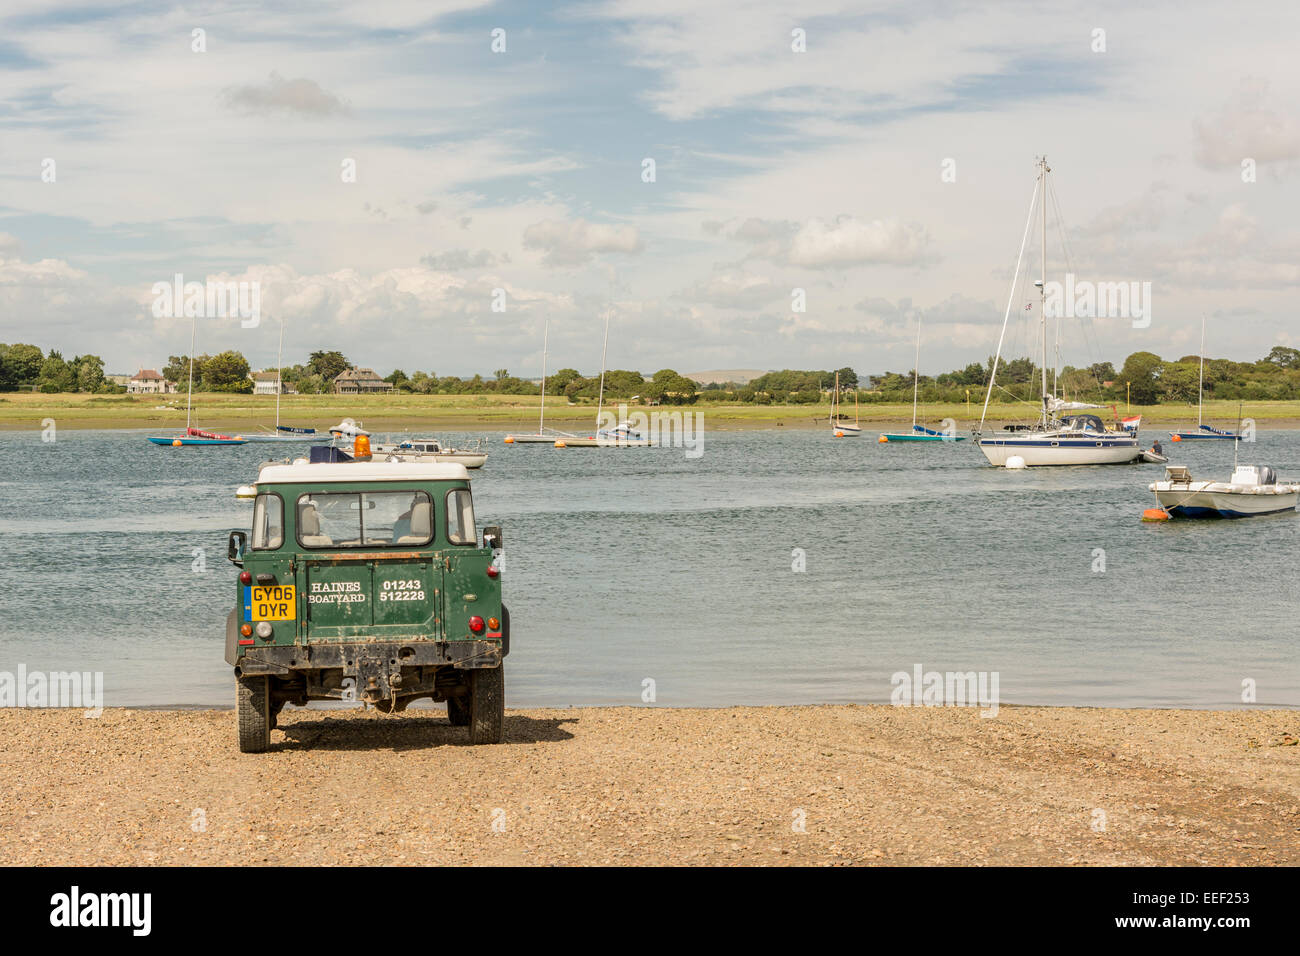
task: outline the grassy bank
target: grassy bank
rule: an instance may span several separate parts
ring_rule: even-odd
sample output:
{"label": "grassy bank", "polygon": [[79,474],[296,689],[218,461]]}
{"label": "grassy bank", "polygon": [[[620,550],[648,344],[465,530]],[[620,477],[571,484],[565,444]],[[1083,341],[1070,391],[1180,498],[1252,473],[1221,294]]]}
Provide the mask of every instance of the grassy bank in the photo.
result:
{"label": "grassy bank", "polygon": [[[281,422],[325,428],[348,416],[363,422],[369,428],[383,430],[451,430],[532,431],[537,427],[537,396],[482,395],[410,395],[382,396],[299,395],[281,397]],[[6,393],[0,397],[0,429],[38,430],[45,418],[53,418],[59,428],[154,428],[166,431],[185,425],[185,396],[105,396],[70,394]],[[817,418],[827,419],[829,405],[750,405],[734,403],[712,403],[704,398],[686,409],[704,413],[707,428],[720,430],[783,427],[813,427]],[[275,396],[231,395],[198,392],[195,397],[194,424],[231,433],[274,425]],[[1300,401],[1246,403],[1241,412],[1263,427],[1300,427]],[[563,397],[547,397],[546,422],[560,428],[591,429],[597,411],[594,404],[570,405]],[[1142,414],[1145,425],[1194,425],[1196,408],[1180,405],[1119,407],[1121,414]],[[964,431],[980,418],[979,404],[935,404],[922,408],[921,419],[932,425],[952,417]],[[911,421],[911,403],[861,405],[861,421],[882,426]],[[998,403],[989,407],[990,422],[1019,421],[1035,417],[1033,406]],[[1238,412],[1236,401],[1206,402],[1205,421],[1225,425],[1235,424]],[[633,410],[673,412],[679,408],[646,409],[633,406]]]}

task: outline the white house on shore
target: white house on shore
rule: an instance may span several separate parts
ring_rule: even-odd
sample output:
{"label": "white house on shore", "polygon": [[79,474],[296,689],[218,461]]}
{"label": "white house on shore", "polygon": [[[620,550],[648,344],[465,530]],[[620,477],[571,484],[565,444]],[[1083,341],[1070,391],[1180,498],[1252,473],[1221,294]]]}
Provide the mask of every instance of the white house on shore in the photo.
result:
{"label": "white house on shore", "polygon": [[169,381],[157,371],[152,369],[141,369],[126,382],[127,392],[131,394],[168,394],[177,392],[177,384]]}
{"label": "white house on shore", "polygon": [[[259,394],[272,395],[276,394],[277,373],[274,369],[256,372],[251,375],[254,385],[253,394]],[[281,382],[281,394],[297,394],[294,386],[286,382]]]}

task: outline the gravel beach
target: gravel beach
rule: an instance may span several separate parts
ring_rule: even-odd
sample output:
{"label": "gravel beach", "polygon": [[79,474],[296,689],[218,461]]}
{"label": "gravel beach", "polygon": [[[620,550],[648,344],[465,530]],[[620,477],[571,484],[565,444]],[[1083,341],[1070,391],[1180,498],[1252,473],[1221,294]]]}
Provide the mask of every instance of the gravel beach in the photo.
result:
{"label": "gravel beach", "polygon": [[594,708],[507,711],[505,744],[472,748],[439,708],[396,715],[286,708],[268,754],[243,756],[236,749],[233,711],[106,710],[97,720],[66,710],[0,710],[2,792],[0,796],[0,858],[7,865],[410,864],[640,864],[849,865],[998,864],[1269,865],[1300,864],[1300,713],[1291,710],[1216,712],[1007,707],[985,720],[974,709],[837,706],[712,709]]}

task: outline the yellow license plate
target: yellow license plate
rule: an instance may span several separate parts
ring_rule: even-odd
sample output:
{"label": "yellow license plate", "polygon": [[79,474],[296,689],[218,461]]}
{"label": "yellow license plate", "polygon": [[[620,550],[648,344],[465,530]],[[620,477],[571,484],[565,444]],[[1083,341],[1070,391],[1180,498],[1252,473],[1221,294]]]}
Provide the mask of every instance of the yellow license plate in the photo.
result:
{"label": "yellow license plate", "polygon": [[274,586],[253,586],[249,588],[248,621],[283,621],[296,619],[296,594],[294,585],[276,585]]}

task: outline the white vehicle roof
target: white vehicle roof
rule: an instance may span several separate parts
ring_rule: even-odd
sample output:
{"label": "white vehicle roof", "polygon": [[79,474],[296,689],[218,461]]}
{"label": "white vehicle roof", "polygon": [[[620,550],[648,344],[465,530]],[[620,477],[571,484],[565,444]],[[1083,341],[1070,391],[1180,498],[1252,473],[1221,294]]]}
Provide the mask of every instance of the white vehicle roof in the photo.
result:
{"label": "white vehicle roof", "polygon": [[292,464],[271,464],[263,466],[257,478],[257,485],[284,483],[378,481],[469,480],[468,471],[463,464],[444,462],[370,462],[312,463],[300,459]]}

